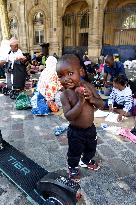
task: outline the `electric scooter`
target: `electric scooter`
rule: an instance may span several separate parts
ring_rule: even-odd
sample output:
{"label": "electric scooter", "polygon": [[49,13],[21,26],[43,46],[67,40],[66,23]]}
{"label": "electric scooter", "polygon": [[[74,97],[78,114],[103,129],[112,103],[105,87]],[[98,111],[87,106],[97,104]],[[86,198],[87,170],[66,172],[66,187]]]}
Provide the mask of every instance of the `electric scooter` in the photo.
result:
{"label": "electric scooter", "polygon": [[66,177],[62,176],[61,176],[57,173],[53,172],[49,172],[40,166],[25,155],[11,145],[2,138],[1,131],[0,132],[0,171],[12,182],[22,191],[24,192],[28,200],[33,203],[33,200],[39,204],[40,205],[76,205],[77,200],[81,197],[80,190],[80,185]]}

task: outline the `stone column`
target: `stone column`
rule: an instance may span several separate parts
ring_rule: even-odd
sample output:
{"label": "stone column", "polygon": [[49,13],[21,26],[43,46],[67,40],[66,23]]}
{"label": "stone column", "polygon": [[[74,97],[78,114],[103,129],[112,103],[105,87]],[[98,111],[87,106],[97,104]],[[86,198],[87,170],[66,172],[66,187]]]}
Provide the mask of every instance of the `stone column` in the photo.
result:
{"label": "stone column", "polygon": [[1,25],[2,35],[3,39],[9,39],[10,35],[9,27],[8,20],[8,15],[7,11],[6,2],[5,0],[0,0],[0,13]]}
{"label": "stone column", "polygon": [[58,56],[59,49],[58,42],[58,11],[57,13],[58,7],[58,3],[57,1],[59,0],[53,0],[52,3],[53,7],[50,9],[52,9],[51,18],[51,22],[52,20],[51,25],[51,33],[50,48],[50,54],[53,54],[55,51]]}
{"label": "stone column", "polygon": [[19,37],[18,37],[20,40],[20,45],[21,49],[23,52],[27,52],[28,51],[27,44],[26,25],[27,21],[26,23],[26,11],[25,4],[25,0],[23,0],[19,2],[20,18],[19,24],[22,26],[19,26]]}
{"label": "stone column", "polygon": [[101,51],[102,46],[102,42],[103,26],[103,10],[98,0],[94,0],[94,2],[93,6],[90,10],[89,21],[89,30],[88,45],[88,54],[92,61],[97,61]]}

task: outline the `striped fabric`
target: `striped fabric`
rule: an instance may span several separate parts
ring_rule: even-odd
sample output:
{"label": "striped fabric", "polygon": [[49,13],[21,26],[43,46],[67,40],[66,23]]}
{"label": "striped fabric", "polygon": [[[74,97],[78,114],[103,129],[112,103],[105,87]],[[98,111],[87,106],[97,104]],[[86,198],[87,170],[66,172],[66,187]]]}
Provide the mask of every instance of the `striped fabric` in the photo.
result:
{"label": "striped fabric", "polygon": [[113,105],[115,102],[120,105],[124,105],[123,111],[124,110],[126,112],[130,111],[132,107],[133,103],[132,92],[130,88],[129,87],[125,87],[125,89],[121,91],[117,89],[113,88],[108,100],[108,105]]}

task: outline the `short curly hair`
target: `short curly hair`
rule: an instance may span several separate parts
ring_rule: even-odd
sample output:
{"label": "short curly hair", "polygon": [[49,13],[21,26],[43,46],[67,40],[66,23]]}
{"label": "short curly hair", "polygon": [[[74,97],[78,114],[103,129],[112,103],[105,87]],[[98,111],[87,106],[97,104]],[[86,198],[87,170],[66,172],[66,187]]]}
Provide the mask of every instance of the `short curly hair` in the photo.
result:
{"label": "short curly hair", "polygon": [[119,75],[115,77],[114,76],[113,82],[120,84],[123,86],[126,85],[128,81],[125,75],[121,74]]}

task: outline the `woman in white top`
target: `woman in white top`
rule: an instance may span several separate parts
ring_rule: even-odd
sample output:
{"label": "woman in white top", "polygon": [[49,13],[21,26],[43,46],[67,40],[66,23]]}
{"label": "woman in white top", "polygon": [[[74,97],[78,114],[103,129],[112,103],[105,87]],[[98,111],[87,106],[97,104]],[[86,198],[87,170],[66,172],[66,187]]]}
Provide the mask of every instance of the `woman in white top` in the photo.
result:
{"label": "woman in white top", "polygon": [[[14,61],[25,61],[26,57],[24,56],[23,55],[22,51],[18,48],[18,44],[19,44],[18,40],[14,37],[12,37],[9,42],[10,46],[10,48],[9,53],[8,51],[5,55],[1,55],[0,60],[0,65],[4,65],[5,63],[10,61],[10,63],[11,61],[13,65]],[[4,47],[3,48],[4,50]]]}

